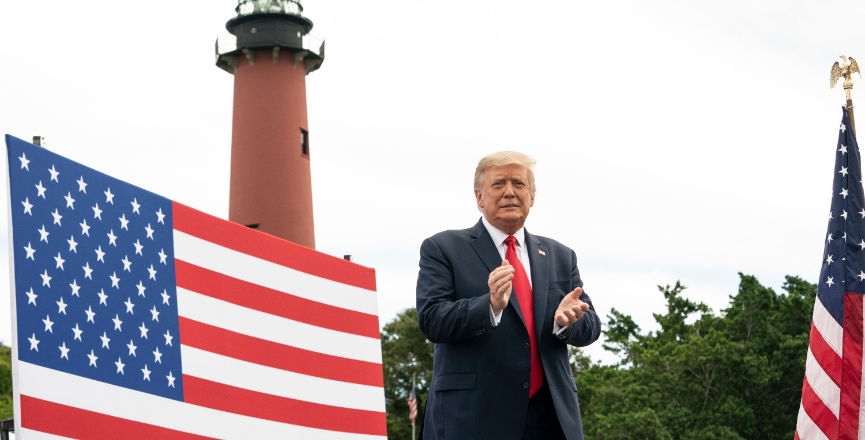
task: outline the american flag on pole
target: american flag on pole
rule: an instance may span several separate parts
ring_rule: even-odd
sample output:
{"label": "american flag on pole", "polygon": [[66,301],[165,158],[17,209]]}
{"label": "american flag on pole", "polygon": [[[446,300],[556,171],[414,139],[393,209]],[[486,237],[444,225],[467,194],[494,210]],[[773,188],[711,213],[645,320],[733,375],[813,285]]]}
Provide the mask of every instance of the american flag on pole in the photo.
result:
{"label": "american flag on pole", "polygon": [[412,426],[414,426],[418,415],[417,404],[417,400],[415,383],[415,379],[413,376],[412,383],[412,387],[408,397],[409,414],[409,418],[411,422]]}
{"label": "american flag on pole", "polygon": [[387,435],[374,271],[208,215],[93,170],[7,134],[12,259],[13,369],[16,433],[21,438],[150,438],[385,439]]}
{"label": "american flag on pole", "polygon": [[859,149],[845,109],[839,131],[829,224],[813,315],[803,388],[795,438],[805,440],[821,439],[848,440],[865,438],[865,433],[859,426],[865,426],[862,402],[863,324],[863,294],[865,290],[865,200],[863,196],[862,175]]}

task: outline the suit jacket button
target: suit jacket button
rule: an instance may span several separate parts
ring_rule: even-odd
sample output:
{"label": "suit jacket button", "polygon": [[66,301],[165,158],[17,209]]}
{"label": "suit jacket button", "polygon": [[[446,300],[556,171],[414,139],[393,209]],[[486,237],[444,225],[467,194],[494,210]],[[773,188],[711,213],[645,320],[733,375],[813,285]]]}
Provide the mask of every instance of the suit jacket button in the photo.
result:
{"label": "suit jacket button", "polygon": [[523,382],[523,388],[525,389],[529,388],[529,382]]}
{"label": "suit jacket button", "polygon": [[523,349],[528,349],[530,348],[530,344],[529,343],[525,343],[523,347],[525,348]]}

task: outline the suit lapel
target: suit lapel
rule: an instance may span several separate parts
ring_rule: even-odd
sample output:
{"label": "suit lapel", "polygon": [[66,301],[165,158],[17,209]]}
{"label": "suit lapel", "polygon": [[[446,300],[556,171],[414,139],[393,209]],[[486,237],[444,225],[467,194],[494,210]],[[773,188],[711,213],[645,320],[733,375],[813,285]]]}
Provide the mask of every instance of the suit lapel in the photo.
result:
{"label": "suit lapel", "polygon": [[470,235],[472,238],[471,245],[484,264],[490,272],[502,264],[502,260],[491,237],[481,221],[479,221],[474,227],[470,229]]}
{"label": "suit lapel", "polygon": [[550,266],[546,248],[542,246],[539,241],[526,230],[525,232],[526,250],[530,264],[531,270],[533,299],[534,323],[536,337],[540,339],[547,314],[547,300],[549,289],[549,282]]}
{"label": "suit lapel", "polygon": [[[477,224],[470,229],[470,235],[473,239],[469,242],[488,270],[490,272],[502,264],[502,259],[491,237],[480,219]],[[525,323],[516,295],[512,294],[509,300],[509,304],[513,304],[516,312],[521,322]]]}

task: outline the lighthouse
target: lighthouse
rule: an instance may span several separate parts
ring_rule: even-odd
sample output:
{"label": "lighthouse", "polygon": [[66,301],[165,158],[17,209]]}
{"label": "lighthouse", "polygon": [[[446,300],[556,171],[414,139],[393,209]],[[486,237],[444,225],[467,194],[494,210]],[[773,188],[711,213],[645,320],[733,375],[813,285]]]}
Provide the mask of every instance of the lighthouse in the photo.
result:
{"label": "lighthouse", "polygon": [[324,57],[324,41],[309,35],[314,23],[302,15],[303,9],[300,0],[238,0],[237,15],[226,23],[227,34],[219,38],[216,45],[216,65],[234,76],[231,162],[229,207],[229,220],[311,248],[315,248],[310,162],[312,156],[307,118],[306,89],[305,76],[321,67]]}

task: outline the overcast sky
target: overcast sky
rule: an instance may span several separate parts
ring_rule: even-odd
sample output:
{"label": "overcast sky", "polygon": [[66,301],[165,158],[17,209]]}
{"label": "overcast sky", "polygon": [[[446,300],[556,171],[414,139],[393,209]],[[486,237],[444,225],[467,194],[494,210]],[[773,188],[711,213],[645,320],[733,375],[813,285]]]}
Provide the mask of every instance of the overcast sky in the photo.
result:
{"label": "overcast sky", "polygon": [[[317,250],[334,255],[352,254],[357,263],[376,268],[381,325],[413,305],[419,245],[424,238],[441,230],[469,228],[479,217],[472,191],[473,168],[482,155],[502,149],[520,150],[537,158],[537,198],[526,226],[531,233],[552,237],[576,250],[586,289],[602,317],[614,307],[631,316],[646,330],[655,328],[651,314],[666,310],[656,286],[683,282],[687,296],[721,311],[738,288],[738,272],[752,275],[779,291],[785,275],[798,275],[814,283],[818,277],[830,200],[834,150],[844,97],[840,85],[829,89],[829,69],[842,53],[865,60],[865,1],[736,1],[719,2],[614,0],[608,1],[516,1],[306,0],[304,14],[316,24],[313,32],[328,41],[324,66],[307,77],[314,206]],[[216,216],[227,218],[233,77],[214,66],[214,40],[234,13],[235,0],[190,0],[174,2],[80,2],[48,1],[4,1],[0,7],[0,131],[25,139],[41,134],[51,151]],[[0,298],[0,340],[10,341],[8,290]],[[7,216],[0,216],[0,244],[8,248]],[[611,360],[597,344],[588,351],[594,359]],[[854,102],[865,102],[864,82],[854,89]],[[0,285],[8,285],[9,271],[0,271]]]}

